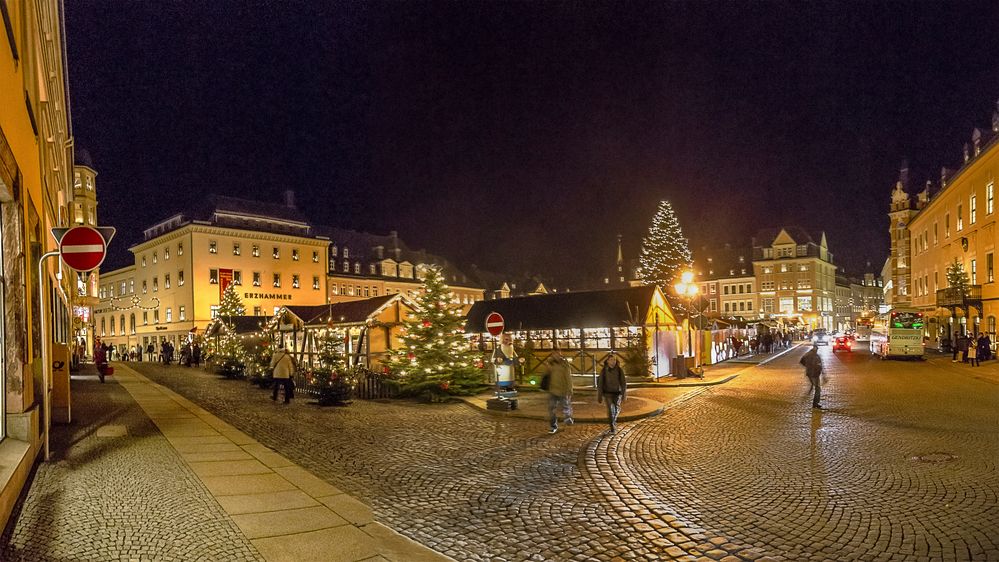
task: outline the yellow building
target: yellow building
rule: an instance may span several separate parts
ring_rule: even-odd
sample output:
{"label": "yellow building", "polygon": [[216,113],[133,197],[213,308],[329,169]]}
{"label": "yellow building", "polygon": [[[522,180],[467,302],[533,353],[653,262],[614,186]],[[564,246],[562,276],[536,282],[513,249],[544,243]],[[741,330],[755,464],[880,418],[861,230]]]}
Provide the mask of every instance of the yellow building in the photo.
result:
{"label": "yellow building", "polygon": [[[72,312],[73,333],[77,341],[77,351],[80,357],[90,357],[94,348],[94,313],[99,303],[98,297],[99,275],[97,270],[89,273],[79,275],[76,280],[77,284]],[[96,170],[89,154],[85,149],[78,149],[75,154],[77,163],[74,167],[73,194],[73,205],[70,217],[73,225],[98,226],[97,207]]]}
{"label": "yellow building", "polygon": [[100,304],[95,313],[95,330],[104,343],[128,350],[168,341],[179,347],[193,330],[202,331],[216,314],[222,292],[229,283],[235,284],[247,314],[269,319],[284,305],[314,305],[326,303],[326,276],[328,239],[312,235],[312,228],[296,208],[289,191],[284,205],[217,196],[207,210],[175,215],[144,230],[144,241],[130,248],[135,264],[101,274],[99,292]]}
{"label": "yellow building", "polygon": [[[73,144],[69,118],[69,108],[61,0],[25,0],[0,3],[4,24],[0,46],[0,242],[4,290],[0,294],[3,317],[0,392],[0,523],[5,524],[40,452],[44,450],[47,425],[44,404],[51,404],[51,421],[69,421],[70,308],[75,286],[69,285],[76,273],[60,265],[59,259],[46,259],[39,277],[38,268],[42,255],[58,249],[50,228],[70,226],[70,213],[73,197]],[[43,392],[45,385],[35,383],[51,379],[52,393]],[[43,348],[49,355],[49,361],[42,361]]]}
{"label": "yellow building", "polygon": [[[939,190],[930,196],[930,184],[917,198],[917,212],[908,225],[911,240],[912,304],[925,312],[928,317],[927,326],[928,346],[937,346],[940,340],[950,338],[954,332],[987,331],[995,343],[996,319],[999,314],[999,292],[995,280],[995,255],[997,243],[996,218],[996,181],[999,174],[999,110],[993,114],[991,131],[974,130],[970,146],[966,144],[963,165],[949,177],[943,172]],[[970,289],[965,297],[948,288],[946,269],[956,260],[962,265],[969,278]]]}
{"label": "yellow building", "polygon": [[802,229],[795,227],[759,231],[753,240],[753,264],[759,296],[761,317],[781,319],[789,323],[799,321],[808,329],[821,328],[833,330],[836,269],[823,232],[816,241]]}

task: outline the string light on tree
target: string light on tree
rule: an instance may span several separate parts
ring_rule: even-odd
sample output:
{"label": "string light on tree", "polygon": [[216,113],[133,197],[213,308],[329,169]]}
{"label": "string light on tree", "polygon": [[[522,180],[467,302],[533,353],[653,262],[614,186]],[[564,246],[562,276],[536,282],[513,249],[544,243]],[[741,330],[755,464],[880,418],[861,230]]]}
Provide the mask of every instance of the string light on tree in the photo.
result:
{"label": "string light on tree", "polygon": [[682,271],[690,269],[693,262],[687,239],[683,235],[679,222],[669,201],[663,200],[660,204],[650,226],[648,234],[643,240],[640,256],[640,277],[645,284],[656,284],[672,300],[671,304],[675,306],[680,303],[671,294],[672,284]]}

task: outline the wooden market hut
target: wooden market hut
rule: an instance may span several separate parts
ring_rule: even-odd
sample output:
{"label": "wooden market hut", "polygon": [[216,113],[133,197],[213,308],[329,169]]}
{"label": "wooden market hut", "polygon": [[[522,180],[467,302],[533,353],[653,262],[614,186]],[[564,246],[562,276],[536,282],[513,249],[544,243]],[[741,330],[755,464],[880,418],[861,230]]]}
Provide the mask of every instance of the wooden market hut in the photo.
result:
{"label": "wooden market hut", "polygon": [[[633,359],[625,367],[632,375],[661,377],[671,374],[671,359],[680,352],[681,327],[661,290],[654,285],[619,289],[546,294],[475,302],[468,312],[465,329],[475,345],[486,354],[490,354],[497,339],[488,334],[485,327],[485,319],[492,311],[501,314],[505,322],[505,328],[524,349],[527,360],[524,374],[529,377],[538,373],[553,348],[558,347],[563,355],[571,362],[575,373],[596,375],[604,358],[613,350]],[[646,362],[636,358],[635,353],[645,355]]]}
{"label": "wooden market hut", "polygon": [[301,366],[315,367],[318,357],[316,335],[325,330],[342,330],[346,332],[345,345],[349,366],[360,365],[369,369],[377,367],[390,350],[399,345],[399,336],[402,323],[414,309],[413,303],[401,293],[359,300],[323,305],[282,307],[268,323],[277,344],[289,346]]}

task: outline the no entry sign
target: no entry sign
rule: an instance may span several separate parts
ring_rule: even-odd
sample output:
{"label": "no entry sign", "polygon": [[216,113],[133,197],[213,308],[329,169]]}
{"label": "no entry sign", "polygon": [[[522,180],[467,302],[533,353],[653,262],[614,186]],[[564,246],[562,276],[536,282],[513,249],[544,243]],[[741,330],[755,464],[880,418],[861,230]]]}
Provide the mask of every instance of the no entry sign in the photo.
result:
{"label": "no entry sign", "polygon": [[492,312],[486,317],[485,324],[486,330],[493,336],[498,336],[503,332],[505,324],[503,316],[496,312]]}
{"label": "no entry sign", "polygon": [[67,230],[59,242],[59,253],[65,263],[70,267],[78,271],[86,272],[96,269],[104,261],[106,254],[106,242],[101,233],[97,229],[87,226],[77,226]]}

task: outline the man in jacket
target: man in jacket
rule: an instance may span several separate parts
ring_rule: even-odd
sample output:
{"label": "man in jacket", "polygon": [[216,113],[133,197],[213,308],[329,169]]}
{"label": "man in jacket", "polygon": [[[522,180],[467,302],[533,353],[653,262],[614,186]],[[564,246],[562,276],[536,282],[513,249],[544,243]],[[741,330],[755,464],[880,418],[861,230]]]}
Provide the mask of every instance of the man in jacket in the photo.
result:
{"label": "man in jacket", "polygon": [[570,365],[561,355],[559,351],[555,349],[548,361],[548,369],[546,373],[548,380],[548,414],[550,426],[550,433],[556,433],[558,428],[557,419],[557,410],[561,407],[563,414],[563,422],[568,425],[573,424],[571,403],[572,397],[572,383]]}
{"label": "man in jacket", "polygon": [[296,363],[290,352],[287,348],[280,348],[272,356],[270,366],[272,369],[274,385],[273,388],[272,400],[277,401],[279,387],[284,385],[284,403],[288,404],[293,397],[294,386],[293,385],[292,376],[296,370]]}
{"label": "man in jacket", "polygon": [[605,361],[597,381],[597,393],[598,403],[606,399],[607,403],[608,419],[610,427],[610,433],[616,433],[616,423],[622,402],[625,398],[627,386],[626,378],[616,356],[612,353]]}
{"label": "man in jacket", "polygon": [[809,381],[813,392],[813,408],[820,409],[821,388],[820,379],[823,368],[822,360],[818,355],[818,346],[814,344],[810,351],[801,358],[800,362],[805,368],[805,374]]}

